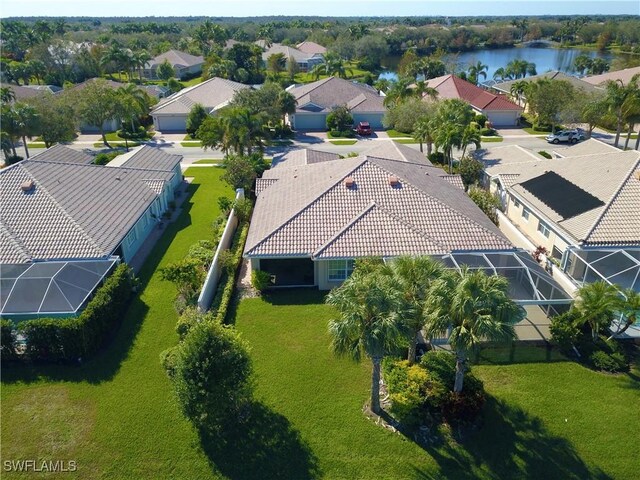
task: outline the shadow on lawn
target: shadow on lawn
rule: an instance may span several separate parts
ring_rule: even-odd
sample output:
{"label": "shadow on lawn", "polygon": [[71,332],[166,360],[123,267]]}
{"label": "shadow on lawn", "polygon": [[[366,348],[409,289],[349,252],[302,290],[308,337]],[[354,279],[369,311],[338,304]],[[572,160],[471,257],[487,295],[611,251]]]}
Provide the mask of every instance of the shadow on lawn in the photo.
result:
{"label": "shadow on lawn", "polygon": [[[135,339],[150,308],[141,300],[139,292],[132,300],[128,308],[124,319],[112,336],[107,338],[101,350],[94,356],[81,365],[57,364],[9,364],[3,361],[2,370],[2,383],[24,382],[28,383],[45,379],[53,381],[61,381],[98,383],[111,380],[117,373],[121,364],[128,356]],[[193,204],[190,199],[199,185],[190,184],[187,189],[187,197],[182,205],[182,211],[176,221],[168,225],[164,233],[159,239],[146,260],[138,276],[141,284],[141,293],[146,289],[161,260],[173,241],[178,232],[191,225],[190,210]]]}
{"label": "shadow on lawn", "polygon": [[439,476],[416,469],[415,479],[430,479],[441,478],[472,479],[478,478],[478,473],[473,467],[486,471],[489,478],[501,478],[520,479],[529,478],[574,480],[585,479],[612,479],[599,468],[590,468],[579,456],[570,442],[563,438],[551,434],[544,426],[539,418],[533,417],[521,409],[489,396],[484,409],[484,425],[461,444],[445,442],[437,447],[425,449],[438,464],[441,470]]}
{"label": "shadow on lawn", "polygon": [[202,447],[209,459],[222,474],[233,480],[261,478],[266,479],[293,479],[302,480],[319,478],[321,474],[318,465],[317,459],[306,442],[301,437],[298,431],[293,428],[287,418],[273,411],[262,403],[256,402],[252,404],[249,420],[240,424],[236,423],[228,425],[218,435],[201,434]]}
{"label": "shadow on lawn", "polygon": [[307,288],[276,289],[268,290],[262,294],[263,300],[272,305],[295,305],[318,304],[324,304],[325,297],[328,292],[321,291],[314,287],[309,287]]}

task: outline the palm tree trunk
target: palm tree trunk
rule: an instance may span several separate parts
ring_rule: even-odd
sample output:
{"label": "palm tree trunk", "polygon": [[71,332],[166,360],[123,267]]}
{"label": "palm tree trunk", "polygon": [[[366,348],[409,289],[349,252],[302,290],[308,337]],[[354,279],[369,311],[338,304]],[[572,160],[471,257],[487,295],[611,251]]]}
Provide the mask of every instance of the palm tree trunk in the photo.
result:
{"label": "palm tree trunk", "polygon": [[635,146],[635,150],[639,150],[640,148],[640,131],[637,136]]}
{"label": "palm tree trunk", "polygon": [[112,148],[108,142],[106,138],[106,135],[102,126],[100,126],[100,132],[103,142],[103,144],[107,147],[111,149]]}
{"label": "palm tree trunk", "polygon": [[454,393],[460,393],[463,388],[463,384],[465,368],[465,356],[463,351],[459,350],[456,353],[456,370],[454,388]]}
{"label": "palm tree trunk", "polygon": [[379,414],[381,410],[380,403],[380,396],[379,389],[380,391],[381,365],[382,357],[372,357],[372,374],[371,397],[371,411],[377,414]]}
{"label": "palm tree trunk", "polygon": [[624,150],[627,150],[632,132],[633,132],[633,124],[629,124],[629,127],[627,133]]}
{"label": "palm tree trunk", "polygon": [[432,152],[432,142],[428,141],[427,144],[427,156],[430,156]]}
{"label": "palm tree trunk", "polygon": [[620,335],[624,333],[629,327],[635,323],[636,319],[634,316],[630,316],[627,320],[624,327],[622,329],[608,337],[607,341],[609,341],[613,339],[615,335]]}
{"label": "palm tree trunk", "polygon": [[618,147],[619,143],[619,141],[622,129],[622,122],[618,121],[618,122],[616,130],[616,135],[614,145],[616,147]]}
{"label": "palm tree trunk", "polygon": [[420,152],[423,153],[423,143],[421,139],[419,142],[419,144]]}
{"label": "palm tree trunk", "polygon": [[416,333],[413,338],[410,342],[408,348],[408,360],[410,364],[411,364],[415,363],[416,357],[417,341],[418,343],[419,332],[416,332]]}
{"label": "palm tree trunk", "polygon": [[26,157],[28,160],[29,156],[29,153],[27,143],[26,136],[24,136],[22,138],[23,144],[25,151]]}

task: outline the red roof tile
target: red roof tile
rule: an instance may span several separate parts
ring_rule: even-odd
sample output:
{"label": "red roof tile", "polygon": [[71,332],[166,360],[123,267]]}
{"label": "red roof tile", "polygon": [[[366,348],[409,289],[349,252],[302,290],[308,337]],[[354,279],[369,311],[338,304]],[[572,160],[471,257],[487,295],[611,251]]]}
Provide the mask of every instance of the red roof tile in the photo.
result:
{"label": "red roof tile", "polygon": [[499,111],[508,110],[516,110],[523,111],[522,107],[508,100],[505,96],[493,94],[471,83],[453,75],[446,75],[426,81],[428,86],[437,90],[440,98],[455,98],[463,100],[479,110]]}

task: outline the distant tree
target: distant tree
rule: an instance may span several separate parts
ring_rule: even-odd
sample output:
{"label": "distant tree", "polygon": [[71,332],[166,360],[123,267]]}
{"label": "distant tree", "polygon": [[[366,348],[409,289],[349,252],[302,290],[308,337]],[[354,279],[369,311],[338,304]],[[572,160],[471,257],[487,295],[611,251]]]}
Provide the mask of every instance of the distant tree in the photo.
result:
{"label": "distant tree", "polygon": [[287,63],[287,74],[289,81],[293,83],[295,79],[296,74],[300,71],[300,68],[296,61],[291,62],[291,61]]}
{"label": "distant tree", "polygon": [[560,114],[567,103],[572,102],[575,96],[575,89],[570,83],[564,80],[556,80],[543,78],[530,83],[527,92],[527,98],[530,112],[534,115],[538,124],[550,125],[553,131],[555,131],[555,126],[559,123]]}
{"label": "distant tree", "polygon": [[80,118],[87,124],[98,128],[105,146],[111,148],[106,138],[104,127],[105,123],[113,119],[118,117],[120,110],[120,100],[116,90],[109,86],[104,80],[98,79],[87,84],[74,98],[77,103],[77,110]]}
{"label": "distant tree", "polygon": [[388,109],[384,116],[383,123],[387,128],[392,128],[402,133],[411,134],[415,129],[416,124],[422,119],[434,115],[436,108],[434,102],[425,102],[414,96],[409,98],[402,102]]}
{"label": "distant tree", "polygon": [[296,110],[296,105],[297,105],[295,97],[289,92],[283,90],[278,94],[277,105],[282,115],[282,124],[284,125],[286,122],[286,116],[289,115],[294,114]]}
{"label": "distant tree", "polygon": [[166,58],[157,68],[156,71],[156,76],[162,80],[167,81],[170,79],[175,77],[176,73],[174,68]]}
{"label": "distant tree", "polygon": [[27,138],[31,138],[40,134],[41,130],[40,116],[34,107],[25,103],[17,102],[12,105],[11,112],[12,119],[11,117],[10,123],[14,129],[14,135],[21,138],[25,152],[26,158],[29,158],[29,154],[27,142]]}
{"label": "distant tree", "polygon": [[[280,73],[284,71],[287,63],[287,59],[283,53],[277,53],[270,55],[267,59],[267,69],[275,78],[279,77]],[[296,60],[292,59],[289,59],[290,62]]]}
{"label": "distant tree", "polygon": [[186,132],[194,138],[197,131],[200,127],[204,121],[209,116],[203,105],[197,102],[191,109],[187,117],[186,124]]}
{"label": "distant tree", "polygon": [[468,70],[468,79],[471,83],[478,84],[481,76],[485,80],[487,75],[488,66],[479,61],[477,63],[470,66]]}
{"label": "distant tree", "polygon": [[379,68],[382,60],[389,52],[389,47],[384,37],[377,35],[366,35],[355,42],[355,54],[363,68],[369,70],[373,70]]}
{"label": "distant tree", "polygon": [[47,149],[57,143],[72,141],[75,138],[78,125],[75,111],[67,96],[63,95],[47,95],[33,98],[29,102],[37,111],[39,118],[41,130],[41,137]]}

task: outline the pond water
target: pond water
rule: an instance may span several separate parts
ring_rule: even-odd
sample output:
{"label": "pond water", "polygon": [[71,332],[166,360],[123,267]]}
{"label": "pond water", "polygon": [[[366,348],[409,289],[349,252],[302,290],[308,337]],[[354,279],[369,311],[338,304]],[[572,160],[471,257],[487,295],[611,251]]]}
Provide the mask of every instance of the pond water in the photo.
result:
{"label": "pond water", "polygon": [[[557,70],[569,73],[574,73],[573,68],[574,59],[581,54],[585,54],[591,57],[599,57],[611,62],[617,56],[609,52],[599,52],[591,50],[582,50],[574,48],[529,47],[516,47],[501,49],[480,50],[447,55],[444,60],[448,64],[457,64],[459,70],[463,70],[479,61],[488,66],[486,81],[492,80],[496,70],[501,67],[505,67],[513,59],[523,59],[529,62],[535,63],[538,74],[553,70]],[[392,80],[397,79],[396,70],[400,57],[391,56],[384,59],[382,63],[386,70],[379,77]]]}

